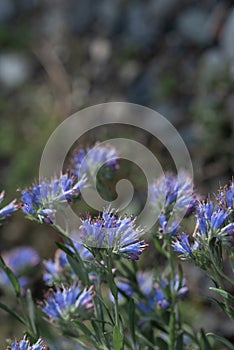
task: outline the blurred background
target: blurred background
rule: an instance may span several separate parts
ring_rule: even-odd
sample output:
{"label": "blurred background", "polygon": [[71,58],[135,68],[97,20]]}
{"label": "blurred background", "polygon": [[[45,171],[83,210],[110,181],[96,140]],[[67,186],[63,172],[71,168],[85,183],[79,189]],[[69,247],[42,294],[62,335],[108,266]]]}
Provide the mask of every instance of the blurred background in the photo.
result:
{"label": "blurred background", "polygon": [[[80,109],[100,103],[112,101],[127,101],[150,107],[161,113],[176,127],[189,149],[194,167],[196,188],[201,194],[213,193],[232,178],[234,162],[234,146],[233,142],[234,120],[234,3],[227,0],[98,0],[0,0],[0,189],[6,189],[8,202],[17,196],[16,190],[29,186],[38,175],[38,168],[42,151],[48,138],[55,128],[67,117]],[[37,247],[42,258],[48,257],[54,249],[55,232],[24,220],[18,212],[10,224],[1,228],[1,250],[6,250],[14,245],[27,244]],[[226,319],[220,326],[218,310],[214,309],[216,317],[211,317],[210,304],[204,305],[199,302],[188,305],[195,312],[200,312],[201,317],[197,316],[197,326],[201,320],[209,330],[221,329],[223,334],[229,336],[234,333]],[[149,136],[138,130],[124,129],[124,133],[148,145],[167,165],[167,159],[161,146]],[[91,135],[85,135],[80,143],[87,145],[117,134],[123,135],[123,130],[111,130],[101,129]],[[193,289],[195,293],[207,287],[196,268],[193,272]],[[10,326],[1,321],[0,340],[14,335]],[[45,238],[48,243],[45,249]]]}

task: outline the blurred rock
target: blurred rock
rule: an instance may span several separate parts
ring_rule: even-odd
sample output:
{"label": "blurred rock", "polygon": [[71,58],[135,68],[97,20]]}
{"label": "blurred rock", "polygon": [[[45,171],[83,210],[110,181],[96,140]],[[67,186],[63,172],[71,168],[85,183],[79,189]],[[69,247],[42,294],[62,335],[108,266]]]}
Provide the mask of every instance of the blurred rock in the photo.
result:
{"label": "blurred rock", "polygon": [[181,1],[177,0],[160,0],[154,1],[156,0],[151,0],[151,5],[154,12],[159,19],[161,19],[168,15],[174,9],[175,5],[179,3]]}
{"label": "blurred rock", "polygon": [[133,82],[130,87],[128,91],[128,96],[129,102],[135,103],[143,105],[148,106],[152,104],[152,96],[153,90],[152,88],[156,83],[155,73],[150,67],[143,72],[141,72]]}
{"label": "blurred rock", "polygon": [[105,33],[113,33],[117,24],[120,14],[120,1],[118,0],[102,0],[104,1],[100,1],[100,3],[97,9],[98,13],[98,20],[103,29]]}
{"label": "blurred rock", "polygon": [[234,7],[230,12],[229,16],[228,17],[224,26],[220,40],[221,45],[224,53],[228,59],[233,59],[234,57]]}
{"label": "blurred rock", "polygon": [[203,8],[193,7],[195,8],[190,8],[184,11],[178,16],[177,23],[177,28],[180,34],[185,38],[199,45],[206,45],[210,43],[212,39],[212,36],[210,30],[209,15]]}
{"label": "blurred rock", "polygon": [[173,125],[175,125],[180,121],[181,117],[181,112],[177,104],[172,101],[167,100],[167,101],[159,103],[154,109],[164,117],[170,121]]}
{"label": "blurred rock", "polygon": [[205,51],[200,61],[200,68],[202,79],[203,80],[209,79],[209,78],[222,72],[224,68],[225,61],[225,57],[221,49],[217,48],[213,48]]}
{"label": "blurred rock", "polygon": [[90,56],[92,60],[93,60],[97,63],[104,63],[110,58],[111,54],[111,44],[109,40],[102,38],[96,38],[90,43],[89,50]]}
{"label": "blurred rock", "polygon": [[133,60],[129,60],[120,67],[119,74],[121,81],[125,84],[130,84],[136,78],[139,73],[140,69],[140,66],[138,62]]}
{"label": "blurred rock", "polygon": [[90,29],[90,26],[95,17],[97,9],[97,4],[95,1],[89,0],[71,0],[69,3],[69,14],[68,23],[71,27],[72,31],[73,31],[78,34],[83,34],[88,30]]}
{"label": "blurred rock", "polygon": [[13,16],[15,11],[14,4],[11,0],[0,0],[0,23],[6,22],[7,21]]}
{"label": "blurred rock", "polygon": [[5,87],[10,89],[18,87],[28,79],[31,73],[31,64],[27,57],[23,55],[16,53],[5,53],[0,55],[0,80],[3,85],[5,85]]}
{"label": "blurred rock", "polygon": [[159,29],[155,20],[154,12],[151,4],[137,3],[133,6],[129,6],[127,10],[125,21],[124,38],[136,45],[140,47],[146,47],[149,43],[150,45],[155,38],[158,30]]}

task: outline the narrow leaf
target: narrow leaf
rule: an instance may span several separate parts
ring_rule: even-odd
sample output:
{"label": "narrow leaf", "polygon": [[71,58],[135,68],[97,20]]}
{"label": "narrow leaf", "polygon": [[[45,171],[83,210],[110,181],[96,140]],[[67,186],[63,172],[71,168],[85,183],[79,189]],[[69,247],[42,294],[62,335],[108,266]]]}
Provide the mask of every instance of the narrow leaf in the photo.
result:
{"label": "narrow leaf", "polygon": [[10,269],[11,268],[7,267],[4,261],[0,255],[0,266],[4,271],[7,275],[13,287],[17,297],[18,296],[20,295],[20,286],[17,278],[14,274]]}
{"label": "narrow leaf", "polygon": [[215,339],[217,341],[222,343],[227,346],[232,350],[234,350],[234,345],[228,340],[224,338],[213,333],[207,333],[206,337],[207,335],[207,337],[211,337]]}
{"label": "narrow leaf", "polygon": [[9,308],[4,304],[0,303],[0,308],[8,313],[21,323],[24,325],[26,325],[25,321],[15,312]]}
{"label": "narrow leaf", "polygon": [[226,291],[225,290],[212,287],[209,288],[209,289],[215,292],[221,296],[225,299],[234,303],[234,298],[231,294]]}
{"label": "narrow leaf", "polygon": [[26,295],[26,297],[28,309],[29,318],[32,330],[35,336],[38,336],[38,333],[37,328],[35,322],[35,306],[32,297],[31,292],[28,288]]}
{"label": "narrow leaf", "polygon": [[123,340],[122,335],[118,326],[116,325],[115,324],[113,331],[113,340],[114,350],[121,350],[123,346]]}

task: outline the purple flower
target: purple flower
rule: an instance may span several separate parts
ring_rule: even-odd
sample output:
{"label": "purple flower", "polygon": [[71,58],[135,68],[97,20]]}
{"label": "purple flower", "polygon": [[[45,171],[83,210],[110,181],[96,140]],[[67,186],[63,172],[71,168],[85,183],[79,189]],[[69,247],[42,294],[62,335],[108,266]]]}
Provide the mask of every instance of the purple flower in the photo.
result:
{"label": "purple flower", "polygon": [[59,178],[53,177],[50,182],[43,181],[38,184],[33,185],[30,189],[23,190],[21,199],[22,203],[22,210],[29,218],[34,219],[40,222],[53,223],[56,211],[61,205],[70,201],[78,196],[81,188],[83,188],[86,184],[86,180],[83,176],[78,182],[78,179],[66,173],[67,174],[61,174]]}
{"label": "purple flower", "polygon": [[188,240],[188,236],[186,233],[182,233],[180,234],[179,234],[177,239],[172,243],[172,248],[173,246],[174,250],[186,256],[190,256],[194,253],[192,253],[193,250],[198,248],[198,245],[195,243],[192,248]]}
{"label": "purple flower", "polygon": [[[24,274],[30,269],[35,266],[40,262],[40,258],[38,254],[34,249],[30,247],[22,246],[23,247],[18,247],[11,250],[2,254],[3,259],[5,263],[12,271],[18,278],[21,286],[23,288],[28,284],[28,278]],[[0,284],[2,287],[11,285],[9,280],[8,277],[4,271],[0,271]]]}
{"label": "purple flower", "polygon": [[97,171],[101,168],[102,165],[105,165],[105,171],[104,175],[108,175],[108,170],[114,171],[114,170],[118,169],[118,159],[119,157],[115,148],[109,144],[104,146],[97,142],[92,148],[83,149],[79,149],[75,154],[73,158],[73,173],[79,177],[84,174],[88,175],[92,177],[96,176]]}
{"label": "purple flower", "polygon": [[15,341],[11,343],[11,345],[10,349],[13,350],[45,350],[49,348],[45,345],[43,345],[43,342],[41,338],[37,340],[37,342],[31,345],[30,344],[29,340],[28,340],[25,338],[19,341]]}
{"label": "purple flower", "polygon": [[216,230],[220,229],[223,224],[229,215],[231,213],[218,206],[214,207],[213,202],[209,201],[206,202],[199,202],[197,206],[197,215],[196,213],[198,231],[202,234],[208,235],[209,230],[211,229],[215,231]]}
{"label": "purple flower", "polygon": [[234,180],[232,180],[230,186],[225,186],[219,190],[217,197],[217,199],[221,206],[228,208],[233,208],[234,206]]}
{"label": "purple flower", "polygon": [[195,203],[195,198],[193,192],[193,182],[191,177],[185,172],[181,171],[177,177],[170,173],[167,174],[158,178],[154,183],[150,185],[149,190],[149,196],[152,208],[157,212],[166,211],[169,205],[176,203],[178,208],[184,208],[189,212]]}
{"label": "purple flower", "polygon": [[62,320],[66,321],[74,319],[79,317],[88,319],[88,310],[93,309],[93,287],[82,289],[79,284],[74,284],[69,287],[56,288],[55,290],[50,292],[45,300],[45,304],[42,310],[50,319],[56,320]]}
{"label": "purple flower", "polygon": [[104,248],[113,253],[133,260],[138,260],[140,255],[143,251],[148,245],[142,240],[140,238],[143,232],[139,227],[136,227],[135,222],[131,217],[117,217],[115,212],[108,209],[103,211],[101,216],[91,221],[91,216],[86,219],[82,220],[82,224],[80,228],[84,245],[90,248]]}
{"label": "purple flower", "polygon": [[179,228],[179,225],[177,221],[173,221],[170,225],[169,227],[168,225],[168,221],[167,221],[164,213],[161,213],[158,218],[159,220],[160,227],[159,230],[160,234],[168,236],[172,236],[176,233]]}
{"label": "purple flower", "polygon": [[[18,209],[18,204],[17,206],[16,200],[14,200],[7,205],[0,209],[0,221],[1,221],[7,218],[9,215],[10,214]],[[0,202],[1,204],[4,198],[5,194],[5,193],[3,190],[0,194]]]}

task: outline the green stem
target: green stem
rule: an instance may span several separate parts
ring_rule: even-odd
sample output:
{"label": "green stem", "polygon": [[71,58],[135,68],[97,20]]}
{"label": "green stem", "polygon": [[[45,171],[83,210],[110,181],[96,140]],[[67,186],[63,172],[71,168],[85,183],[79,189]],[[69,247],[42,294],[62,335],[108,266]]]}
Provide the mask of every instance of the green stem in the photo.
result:
{"label": "green stem", "polygon": [[175,337],[176,325],[175,300],[174,286],[175,276],[175,264],[174,253],[172,249],[170,240],[168,242],[169,250],[169,254],[170,274],[170,280],[172,284],[171,291],[171,301],[170,310],[169,329],[169,350],[174,350],[175,346]]}

